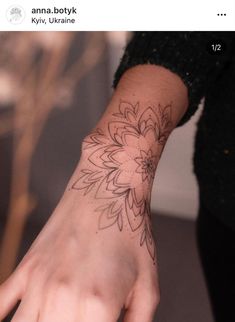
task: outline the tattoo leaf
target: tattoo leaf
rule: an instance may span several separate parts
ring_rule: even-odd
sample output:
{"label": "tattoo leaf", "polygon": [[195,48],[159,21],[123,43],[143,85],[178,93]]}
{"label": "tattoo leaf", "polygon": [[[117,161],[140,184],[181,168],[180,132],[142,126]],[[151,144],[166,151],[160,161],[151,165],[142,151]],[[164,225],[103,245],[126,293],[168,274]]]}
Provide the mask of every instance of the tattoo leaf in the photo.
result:
{"label": "tattoo leaf", "polygon": [[155,259],[155,252],[156,254],[155,244],[152,236],[152,232],[150,232],[147,224],[145,224],[145,226],[141,234],[140,242],[140,246],[143,246],[144,242],[146,244],[148,251],[150,255],[153,260]]}
{"label": "tattoo leaf", "polygon": [[122,209],[122,206],[120,205],[115,201],[97,208],[96,211],[101,212],[99,219],[99,229],[104,229],[109,227],[117,223],[120,231],[123,229]]}
{"label": "tattoo leaf", "polygon": [[138,103],[135,105],[132,104],[128,102],[122,101],[121,101],[119,105],[119,111],[118,113],[114,113],[113,115],[120,118],[124,118],[128,121],[132,123],[136,121],[137,113],[138,113],[139,103]]}
{"label": "tattoo leaf", "polygon": [[87,137],[84,139],[84,143],[83,147],[84,149],[88,149],[105,144],[108,142],[108,138],[105,135],[101,129],[97,129]]}
{"label": "tattoo leaf", "polygon": [[171,119],[171,105],[166,105],[165,107],[161,107],[159,104],[159,109],[161,112],[161,119],[160,128],[159,126],[160,132],[159,143],[162,145],[164,145],[173,127],[173,125]]}
{"label": "tattoo leaf", "polygon": [[72,189],[79,190],[84,190],[84,195],[85,195],[91,191],[95,186],[97,182],[99,182],[102,177],[103,179],[103,175],[102,171],[93,171],[85,169],[81,171],[82,174],[78,180],[72,185]]}

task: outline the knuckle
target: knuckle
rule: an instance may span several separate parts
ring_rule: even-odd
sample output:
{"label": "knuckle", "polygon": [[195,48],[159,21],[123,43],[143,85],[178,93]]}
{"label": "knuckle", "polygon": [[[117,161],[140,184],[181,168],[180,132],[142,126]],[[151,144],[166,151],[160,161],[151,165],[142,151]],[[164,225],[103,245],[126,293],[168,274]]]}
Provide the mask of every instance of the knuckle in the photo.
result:
{"label": "knuckle", "polygon": [[25,291],[30,279],[32,279],[34,275],[36,266],[35,262],[30,258],[26,257],[21,262],[16,268],[14,272],[12,273],[11,277],[16,284],[21,288],[23,292]]}
{"label": "knuckle", "polygon": [[146,294],[145,292],[144,296],[146,300],[145,302],[146,310],[153,312],[156,310],[160,302],[160,292],[158,288],[153,288],[150,290],[146,291]]}
{"label": "knuckle", "polygon": [[28,272],[22,267],[17,267],[15,271],[14,271],[12,275],[12,279],[16,281],[17,283],[17,284],[21,285],[25,283],[25,282],[28,278]]}
{"label": "knuckle", "polygon": [[55,288],[58,293],[62,293],[67,294],[69,295],[71,292],[71,282],[70,284],[69,278],[63,277],[62,277],[58,279],[53,283]]}
{"label": "knuckle", "polygon": [[85,304],[85,306],[88,311],[92,309],[92,311],[94,311],[98,313],[102,316],[108,319],[115,314],[116,314],[115,306],[111,304],[111,302],[106,298],[108,297],[103,296],[102,292],[96,291],[89,294],[84,298]]}
{"label": "knuckle", "polygon": [[49,289],[57,297],[63,296],[64,297],[68,298],[71,296],[71,292],[73,292],[72,284],[70,281],[70,279],[64,276],[54,276],[54,277],[49,279],[47,278],[46,277],[43,283],[45,289]]}
{"label": "knuckle", "polygon": [[62,305],[65,303],[69,304],[67,305],[72,305],[73,302],[74,304],[75,299],[77,296],[77,294],[74,287],[69,283],[68,284],[66,279],[50,278],[50,280],[48,276],[43,276],[42,280],[39,286],[41,289],[43,293],[47,294],[45,301],[56,307]]}
{"label": "knuckle", "polygon": [[160,302],[160,288],[158,278],[154,277],[156,278],[150,280],[148,291],[150,299],[150,302],[153,308],[157,308]]}
{"label": "knuckle", "polygon": [[150,297],[151,299],[150,298],[150,303],[151,303],[153,308],[157,308],[160,302],[160,289],[158,283],[157,284],[153,284],[152,288],[149,291]]}
{"label": "knuckle", "polygon": [[152,305],[154,309],[155,307],[155,309],[159,306],[160,302],[160,292],[157,292],[157,291],[153,293],[151,297],[152,297]]}
{"label": "knuckle", "polygon": [[108,305],[106,301],[105,301],[103,297],[98,294],[90,294],[86,297],[86,301],[89,306],[95,307],[100,310],[105,311],[109,310],[108,309]]}
{"label": "knuckle", "polygon": [[13,283],[17,285],[20,289],[24,290],[25,288],[28,277],[25,271],[21,269],[16,269],[12,274],[9,279],[9,283]]}
{"label": "knuckle", "polygon": [[36,261],[31,256],[27,255],[22,259],[22,260],[18,266],[16,270],[18,270],[25,273],[25,274],[29,275],[34,269],[37,265]]}

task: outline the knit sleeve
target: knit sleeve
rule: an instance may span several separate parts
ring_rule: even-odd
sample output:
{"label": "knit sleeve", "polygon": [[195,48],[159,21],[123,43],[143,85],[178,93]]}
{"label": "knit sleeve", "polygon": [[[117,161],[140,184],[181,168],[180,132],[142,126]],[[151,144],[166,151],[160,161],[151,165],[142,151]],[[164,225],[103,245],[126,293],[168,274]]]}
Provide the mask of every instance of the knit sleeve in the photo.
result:
{"label": "knit sleeve", "polygon": [[[215,79],[224,67],[229,55],[229,46],[231,37],[229,32],[193,32],[135,32],[132,37],[125,50],[119,66],[115,74],[113,85],[115,89],[123,73],[129,68],[139,64],[151,64],[160,65],[170,70],[180,76],[188,89],[189,106],[185,114],[178,125],[184,124],[195,112],[201,100],[205,95],[207,88]],[[223,42],[226,50],[220,54],[212,54],[208,49],[209,45],[219,40]]]}

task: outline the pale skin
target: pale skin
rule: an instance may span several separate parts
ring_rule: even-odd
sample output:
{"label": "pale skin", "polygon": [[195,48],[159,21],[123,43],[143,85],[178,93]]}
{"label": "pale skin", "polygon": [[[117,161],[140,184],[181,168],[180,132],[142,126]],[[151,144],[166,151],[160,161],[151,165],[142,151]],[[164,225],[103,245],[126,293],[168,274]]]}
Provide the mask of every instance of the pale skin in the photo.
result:
{"label": "pale skin", "polygon": [[175,74],[161,66],[139,65],[126,71],[119,83],[104,114],[94,130],[84,139],[81,158],[61,200],[45,226],[21,262],[11,276],[0,287],[0,321],[4,319],[17,302],[21,302],[12,320],[14,322],[94,322],[117,322],[121,309],[126,308],[124,322],[151,322],[160,299],[160,295],[157,268],[157,253],[151,233],[151,221],[149,209],[152,181],[166,139],[182,117],[188,106],[187,90],[182,80]]}

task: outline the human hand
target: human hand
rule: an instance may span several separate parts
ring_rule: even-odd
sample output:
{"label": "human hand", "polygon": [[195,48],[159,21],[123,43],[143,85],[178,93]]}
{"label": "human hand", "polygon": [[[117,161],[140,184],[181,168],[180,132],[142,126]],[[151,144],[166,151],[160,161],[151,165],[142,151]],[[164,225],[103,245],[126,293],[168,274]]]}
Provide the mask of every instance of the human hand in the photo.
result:
{"label": "human hand", "polygon": [[156,262],[156,250],[151,230],[150,209],[151,189],[157,164],[167,138],[184,113],[188,104],[186,87],[178,76],[163,68],[155,66],[138,66],[127,71],[122,78],[112,99],[96,130],[84,141],[82,158],[59,204],[46,225],[16,270],[4,284],[0,286],[0,321],[4,318],[17,302],[21,302],[12,322],[91,322],[113,322],[117,321],[120,311],[124,306],[126,311],[124,322],[151,322],[159,299],[159,289]]}
{"label": "human hand", "polygon": [[[124,306],[127,310],[125,317],[126,322],[151,322],[159,297],[159,292],[156,267],[145,248],[140,246],[136,239],[128,229],[120,231],[116,224],[107,229],[101,230],[97,227],[98,213],[93,210],[102,206],[102,202],[95,199],[90,195],[84,195],[84,191],[68,188],[60,202],[46,225],[35,241],[32,246],[15,271],[0,288],[0,321],[4,318],[16,304],[19,299],[21,302],[12,320],[14,322],[49,322],[73,322],[77,321],[86,322],[95,320],[105,322],[117,321],[120,311]],[[75,173],[73,178],[79,178],[84,162],[80,162],[79,166]]]}

